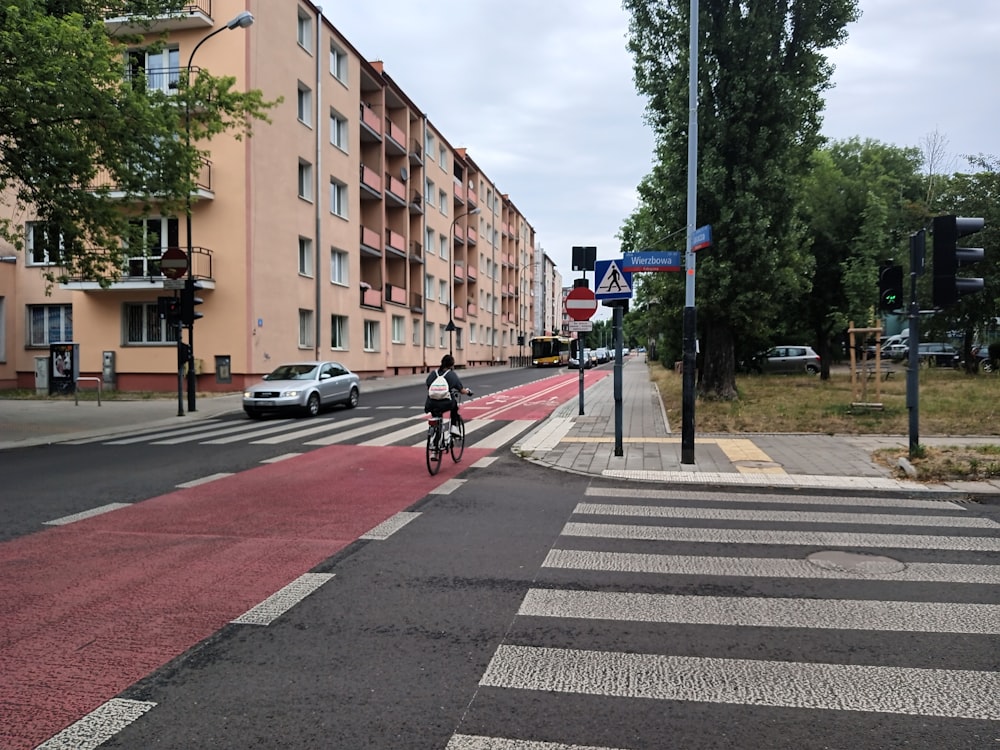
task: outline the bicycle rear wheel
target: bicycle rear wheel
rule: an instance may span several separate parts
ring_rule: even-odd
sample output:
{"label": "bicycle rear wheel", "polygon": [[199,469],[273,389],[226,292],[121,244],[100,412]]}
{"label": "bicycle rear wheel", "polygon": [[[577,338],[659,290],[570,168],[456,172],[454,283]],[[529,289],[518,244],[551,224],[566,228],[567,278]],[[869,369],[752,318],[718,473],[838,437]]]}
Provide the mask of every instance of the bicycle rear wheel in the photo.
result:
{"label": "bicycle rear wheel", "polygon": [[456,463],[460,461],[463,455],[464,451],[465,429],[464,420],[460,418],[457,423],[460,435],[452,433],[451,438],[450,451],[452,459]]}
{"label": "bicycle rear wheel", "polygon": [[440,422],[438,424],[429,428],[428,433],[426,447],[426,463],[428,471],[432,476],[437,474],[440,468],[443,452],[441,448],[442,438],[442,432]]}

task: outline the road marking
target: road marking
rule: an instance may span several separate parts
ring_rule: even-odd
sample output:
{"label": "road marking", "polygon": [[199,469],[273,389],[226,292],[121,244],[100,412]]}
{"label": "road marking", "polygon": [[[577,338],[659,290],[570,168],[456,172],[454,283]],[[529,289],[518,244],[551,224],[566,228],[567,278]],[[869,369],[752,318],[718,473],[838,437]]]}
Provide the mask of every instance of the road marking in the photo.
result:
{"label": "road marking", "polygon": [[[207,438],[230,434],[235,432],[244,433],[256,426],[256,423],[246,422],[230,423],[231,424],[208,432],[194,433],[187,431],[179,436],[164,440],[162,439],[151,441],[151,445],[174,445],[199,441]],[[283,420],[287,423],[292,420]]]}
{"label": "road marking", "polygon": [[865,600],[700,596],[550,589],[528,589],[517,615],[618,621],[751,627],[994,635],[1000,633],[1000,605]]}
{"label": "road marking", "polygon": [[450,494],[461,487],[465,482],[467,480],[461,479],[453,478],[447,480],[437,487],[429,492],[428,494],[437,495],[445,495]]}
{"label": "road marking", "polygon": [[200,478],[176,485],[177,487],[184,488],[189,488],[205,484],[234,475],[230,472],[220,472]]}
{"label": "road marking", "polygon": [[105,441],[105,445],[125,445],[148,441],[152,439],[171,437],[181,435],[202,434],[218,428],[225,423],[216,422],[208,420],[189,423],[183,427],[151,432],[146,430],[140,434],[125,438]]}
{"label": "road marking", "polygon": [[493,450],[498,449],[511,440],[515,439],[522,433],[535,424],[535,420],[514,420],[509,423],[499,430],[484,438],[475,443],[473,447]]}
{"label": "road marking", "polygon": [[[89,444],[107,441],[110,438],[123,438],[141,435],[147,437],[162,434],[163,428],[155,429],[150,426],[145,427],[123,432],[117,432],[112,435],[105,433],[99,436],[90,437],[73,440],[63,441],[62,444],[71,445],[78,445]],[[211,428],[217,426],[218,421],[215,417],[198,420],[197,425],[204,425],[205,429]],[[176,427],[170,427],[172,434],[178,434]]]}
{"label": "road marking", "polygon": [[266,459],[262,459],[261,463],[266,464],[275,463],[292,458],[299,456],[304,454],[298,452],[289,452],[281,455]]}
{"label": "road marking", "polygon": [[376,422],[338,434],[306,442],[305,445],[329,445],[347,442],[357,437],[365,435],[377,430],[394,426],[411,420],[407,418],[396,417]]}
{"label": "road marking", "polygon": [[94,750],[158,704],[151,702],[115,698],[106,702],[43,743],[37,746],[36,750]]}
{"label": "road marking", "polygon": [[479,685],[490,687],[632,698],[884,713],[1000,721],[1000,704],[995,700],[1000,691],[1000,674],[976,671],[748,660],[628,653],[616,653],[510,645],[499,645]]}
{"label": "road marking", "polygon": [[742,493],[723,490],[716,491],[696,490],[659,490],[636,488],[602,487],[588,486],[585,491],[585,495],[599,497],[622,497],[631,499],[672,500],[719,503],[784,504],[853,506],[887,508],[887,507],[932,509],[937,510],[953,510],[967,513],[966,508],[958,504],[940,500],[926,500],[892,497],[879,498],[867,497],[803,495],[790,494]]}
{"label": "road marking", "polygon": [[803,559],[666,555],[635,553],[554,549],[549,552],[542,567],[665,575],[693,575],[793,579],[879,580],[884,581],[1000,585],[1000,566],[988,565],[936,563],[906,563],[903,570],[889,571],[879,565],[838,568],[822,567]]}
{"label": "road marking", "polygon": [[381,541],[387,540],[390,536],[421,515],[420,512],[401,511],[390,517],[359,537],[359,539],[363,539]]}
{"label": "road marking", "polygon": [[73,514],[49,521],[43,522],[43,525],[65,525],[107,513],[121,508],[130,507],[129,503],[110,503],[92,509]]}
{"label": "road marking", "polygon": [[578,514],[674,519],[728,520],[747,521],[767,521],[797,523],[832,524],[891,525],[912,526],[976,528],[1000,528],[1000,524],[988,519],[965,515],[938,516],[870,513],[814,512],[783,510],[779,511],[648,506],[644,505],[625,505],[590,503],[579,503],[573,511]]}
{"label": "road marking", "polygon": [[587,524],[570,522],[564,528],[561,533],[567,536],[725,544],[781,544],[826,547],[875,547],[891,549],[940,549],[970,551],[1000,551],[1000,538],[892,534],[740,529],[683,528],[606,524]]}
{"label": "road marking", "polygon": [[278,444],[284,442],[288,442],[299,438],[310,436],[322,432],[327,432],[370,420],[368,417],[356,417],[337,421],[326,420],[321,424],[263,439],[252,441],[252,444]]}
{"label": "road marking", "polygon": [[445,750],[624,750],[620,748],[575,745],[568,745],[561,743],[492,737],[474,735],[456,734],[451,737]]}
{"label": "road marking", "polygon": [[232,620],[233,624],[245,624],[267,626],[335,576],[333,574],[305,573],[242,615]]}

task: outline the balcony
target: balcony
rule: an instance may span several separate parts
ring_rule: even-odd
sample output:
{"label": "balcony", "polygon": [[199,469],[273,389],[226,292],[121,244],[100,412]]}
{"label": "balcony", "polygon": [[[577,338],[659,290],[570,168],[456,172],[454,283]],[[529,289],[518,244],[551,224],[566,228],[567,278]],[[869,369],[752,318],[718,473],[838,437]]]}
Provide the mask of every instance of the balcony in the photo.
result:
{"label": "balcony", "polygon": [[409,248],[409,258],[410,262],[420,264],[424,263],[423,247],[418,241],[411,241]]}
{"label": "balcony", "polygon": [[470,265],[468,268],[468,278],[470,282],[475,282],[477,279],[478,273],[477,269],[475,265]]}
{"label": "balcony", "polygon": [[400,234],[386,228],[385,232],[386,250],[390,251],[399,256],[405,258],[407,255],[405,238]]}
{"label": "balcony", "polygon": [[454,223],[453,228],[454,240],[455,244],[465,244],[465,231],[460,224]]}
{"label": "balcony", "polygon": [[473,245],[477,244],[478,240],[478,233],[476,229],[470,226],[467,231],[467,237],[466,237],[468,245]]}
{"label": "balcony", "polygon": [[[158,288],[173,288],[172,284],[180,284],[175,280],[170,280],[163,276],[160,269],[160,255],[132,256],[125,259],[119,276],[113,280],[110,286],[103,288],[97,280],[88,280],[81,277],[74,277],[61,284],[60,288],[73,291],[145,291]],[[213,275],[212,250],[204,247],[192,247],[192,276],[203,283],[206,288],[215,288],[215,281]]]}
{"label": "balcony", "polygon": [[194,29],[208,29],[214,25],[211,0],[189,0],[178,10],[151,18],[141,17],[137,14],[106,16],[104,22],[110,34],[133,34],[156,33]]}
{"label": "balcony", "polygon": [[360,228],[360,248],[363,254],[376,257],[382,257],[382,239],[380,233],[364,226]]}
{"label": "balcony", "polygon": [[412,165],[423,165],[423,148],[419,141],[415,139],[410,139],[409,160]]}
{"label": "balcony", "polygon": [[405,131],[388,118],[385,118],[385,149],[387,154],[396,155],[405,155],[407,152],[404,145],[406,142]]}
{"label": "balcony", "polygon": [[[99,170],[90,186],[91,191],[106,190],[109,198],[117,200],[139,202],[155,199],[159,194],[154,187],[160,176],[150,174],[146,180],[146,190],[139,190],[143,175],[137,171],[135,175],[135,183],[130,185],[120,185],[107,170]],[[199,172],[195,180],[195,184],[190,196],[192,201],[205,200],[214,200],[215,194],[212,188],[212,163],[206,159],[202,159]],[[165,174],[162,179],[167,180],[172,178]]]}
{"label": "balcony", "polygon": [[410,292],[410,308],[412,312],[420,313],[424,312],[424,307],[423,296],[416,292]]}
{"label": "balcony", "polygon": [[462,264],[456,262],[453,267],[453,276],[455,284],[465,284],[465,272],[464,268]]}
{"label": "balcony", "polygon": [[398,305],[407,306],[408,294],[406,289],[392,284],[386,284],[386,301]]}
{"label": "balcony", "polygon": [[465,320],[465,314],[463,308],[456,306],[453,311],[453,317],[458,320]]}
{"label": "balcony", "polygon": [[478,309],[477,305],[470,303],[468,306],[468,315],[471,317],[478,317]]}
{"label": "balcony", "polygon": [[409,209],[411,214],[424,214],[423,203],[423,195],[417,190],[412,190],[410,196]]}
{"label": "balcony", "polygon": [[479,203],[477,193],[470,183],[466,195],[467,202],[471,208],[476,207]]}
{"label": "balcony", "polygon": [[377,172],[361,163],[360,170],[361,195],[362,199],[382,199],[382,182]]}
{"label": "balcony", "polygon": [[360,305],[365,307],[382,309],[382,291],[371,288],[366,282],[362,282],[361,287]]}
{"label": "balcony", "polygon": [[404,182],[388,173],[385,174],[386,196],[395,206],[404,206],[407,204],[406,197],[406,187]]}
{"label": "balcony", "polygon": [[361,142],[382,142],[382,121],[368,102],[362,102],[360,106],[361,134]]}
{"label": "balcony", "polygon": [[454,182],[454,204],[460,206],[464,206],[466,202],[466,189],[464,185],[456,179]]}

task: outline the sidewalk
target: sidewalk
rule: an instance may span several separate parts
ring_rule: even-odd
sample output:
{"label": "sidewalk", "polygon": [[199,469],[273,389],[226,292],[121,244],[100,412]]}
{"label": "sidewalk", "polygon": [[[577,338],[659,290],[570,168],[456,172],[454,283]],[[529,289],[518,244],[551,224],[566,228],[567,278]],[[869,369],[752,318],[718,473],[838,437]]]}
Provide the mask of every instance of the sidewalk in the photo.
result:
{"label": "sidewalk", "polygon": [[[622,456],[615,455],[614,376],[607,376],[584,392],[584,414],[580,414],[578,397],[560,406],[549,419],[514,446],[514,451],[526,459],[556,469],[582,474],[676,485],[701,485],[817,489],[855,491],[870,490],[960,494],[979,497],[1000,497],[1000,479],[987,482],[953,482],[930,485],[895,478],[888,468],[873,463],[871,453],[879,448],[908,447],[908,436],[838,436],[807,434],[694,435],[694,464],[681,464],[681,425],[670,425],[658,393],[650,380],[646,362],[632,357],[622,366]],[[1000,437],[920,438],[923,445],[998,444]]]}
{"label": "sidewalk", "polygon": [[[852,491],[877,490],[1000,498],[1000,479],[987,482],[955,482],[930,485],[899,479],[871,460],[871,453],[879,448],[908,446],[907,436],[837,436],[810,434],[695,435],[694,464],[681,464],[681,425],[670,425],[658,394],[650,381],[647,364],[640,358],[629,358],[622,367],[621,456],[615,456],[615,413],[613,372],[584,392],[584,412],[581,416],[578,396],[563,404],[545,421],[513,445],[515,454],[548,468],[589,475],[662,484],[817,489]],[[178,399],[103,400],[100,406],[94,401],[52,400],[0,400],[0,450],[100,435],[143,427],[174,426],[186,420],[207,419],[241,411],[241,394],[199,395],[194,413],[178,416]],[[421,383],[425,375],[363,380],[363,392]],[[922,445],[998,444],[1000,437],[921,437]]]}

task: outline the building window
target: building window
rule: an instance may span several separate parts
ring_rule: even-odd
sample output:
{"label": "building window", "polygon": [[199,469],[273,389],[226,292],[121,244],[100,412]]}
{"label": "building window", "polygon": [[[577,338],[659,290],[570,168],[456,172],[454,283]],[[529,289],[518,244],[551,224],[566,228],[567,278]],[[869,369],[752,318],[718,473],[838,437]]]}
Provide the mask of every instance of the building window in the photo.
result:
{"label": "building window", "polygon": [[304,84],[299,81],[297,95],[297,116],[299,121],[308,126],[311,126],[312,91]]}
{"label": "building window", "polygon": [[28,265],[48,265],[59,264],[62,258],[63,238],[58,228],[54,223],[38,222],[27,222],[26,227],[26,256]]}
{"label": "building window", "polygon": [[330,74],[346,85],[348,79],[348,59],[346,54],[331,43],[330,52]]}
{"label": "building window", "polygon": [[427,205],[431,207],[435,206],[436,187],[434,182],[428,179],[425,182],[425,193]]}
{"label": "building window", "polygon": [[445,235],[439,235],[439,239],[440,255],[442,258],[447,260],[450,256],[450,252],[449,244],[450,238]]}
{"label": "building window", "polygon": [[151,344],[169,344],[176,343],[179,334],[177,326],[160,318],[156,303],[126,303],[124,307],[125,329],[125,341],[126,345]]}
{"label": "building window", "polygon": [[434,254],[433,246],[435,238],[435,233],[433,229],[429,228],[426,230],[425,245],[428,254]]}
{"label": "building window", "polygon": [[312,188],[312,165],[308,162],[300,160],[298,164],[298,194],[300,198],[310,201],[313,199]]}
{"label": "building window", "polygon": [[379,350],[379,322],[372,320],[364,320],[364,350],[370,352],[375,352]]}
{"label": "building window", "polygon": [[297,42],[305,51],[311,52],[312,27],[312,18],[303,11],[300,7],[297,22],[297,26],[296,30]]}
{"label": "building window", "polygon": [[435,277],[431,275],[427,275],[425,278],[425,286],[424,295],[427,299],[429,301],[433,300],[434,294]]}
{"label": "building window", "polygon": [[[417,318],[412,321],[413,325],[413,338],[412,342],[414,346],[420,346],[421,342],[421,337],[420,322]],[[0,299],[0,323],[3,319],[2,314],[2,299]],[[0,337],[2,337],[2,331],[0,331]]]}
{"label": "building window", "polygon": [[439,327],[439,348],[447,348],[447,326],[442,324]]}
{"label": "building window", "polygon": [[435,324],[429,322],[425,323],[424,332],[424,336],[425,348],[434,346],[433,345]]}
{"label": "building window", "polygon": [[454,332],[455,342],[455,348],[460,350],[464,348],[463,341],[463,328],[456,328]]}
{"label": "building window", "polygon": [[330,143],[344,152],[348,151],[349,136],[348,123],[346,119],[331,110],[330,119]]}
{"label": "building window", "polygon": [[72,305],[38,305],[28,307],[28,317],[29,325],[28,346],[46,346],[53,343],[64,343],[73,341],[72,319]]}
{"label": "building window", "polygon": [[313,261],[312,244],[311,239],[303,237],[299,237],[298,242],[298,270],[299,274],[312,277],[313,273]]}
{"label": "building window", "polygon": [[348,253],[339,250],[331,249],[331,282],[335,284],[344,285],[348,285],[349,281]]}
{"label": "building window", "polygon": [[472,324],[469,328],[469,338],[470,344],[476,344],[476,325]]}
{"label": "building window", "polygon": [[431,159],[434,151],[435,143],[435,138],[433,134],[428,131],[425,138],[425,152]]}
{"label": "building window", "polygon": [[339,350],[348,350],[348,317],[339,315],[331,315],[331,348]]}
{"label": "building window", "polygon": [[347,185],[331,178],[330,185],[330,212],[342,218],[348,218],[348,189]]}
{"label": "building window", "polygon": [[439,164],[441,168],[447,171],[447,165],[448,161],[447,156],[447,150],[444,145],[439,145]]}
{"label": "building window", "polygon": [[405,318],[402,316],[393,315],[391,320],[392,328],[392,342],[395,344],[401,344],[405,342]]}
{"label": "building window", "polygon": [[157,50],[133,50],[128,52],[128,67],[127,74],[129,81],[133,88],[139,87],[144,83],[145,91],[158,91],[165,94],[172,95],[176,93],[179,87],[179,81],[181,72],[179,48],[168,48]]}
{"label": "building window", "polygon": [[314,338],[313,310],[299,309],[298,313],[299,321],[299,337],[298,346],[301,348],[309,348],[313,346]]}
{"label": "building window", "polygon": [[448,282],[445,280],[439,280],[439,301],[442,303],[447,303],[448,299]]}
{"label": "building window", "polygon": [[443,190],[439,190],[438,196],[439,202],[439,209],[442,215],[447,216],[448,214],[448,196],[447,192]]}

